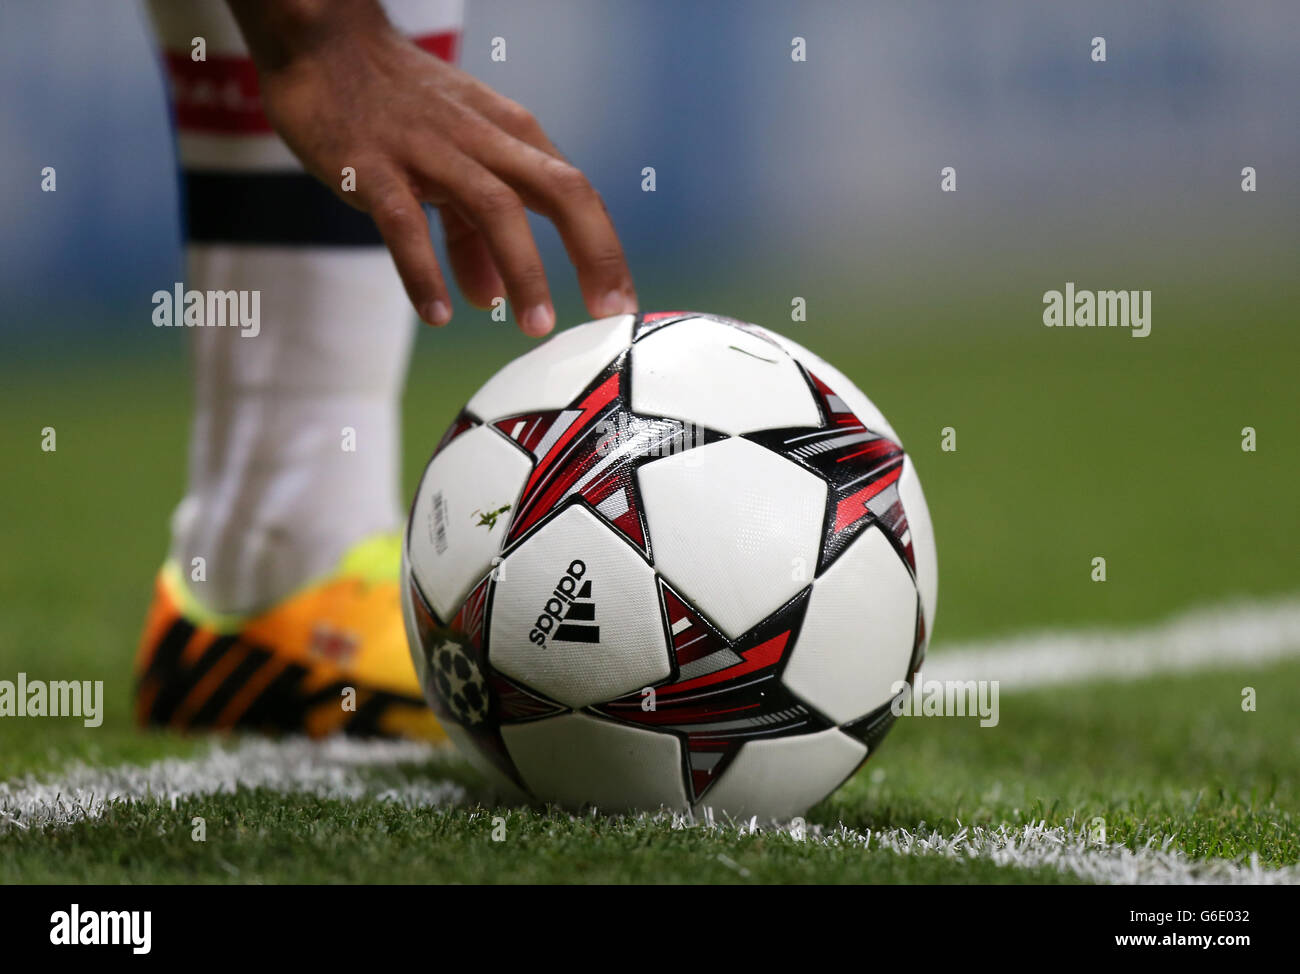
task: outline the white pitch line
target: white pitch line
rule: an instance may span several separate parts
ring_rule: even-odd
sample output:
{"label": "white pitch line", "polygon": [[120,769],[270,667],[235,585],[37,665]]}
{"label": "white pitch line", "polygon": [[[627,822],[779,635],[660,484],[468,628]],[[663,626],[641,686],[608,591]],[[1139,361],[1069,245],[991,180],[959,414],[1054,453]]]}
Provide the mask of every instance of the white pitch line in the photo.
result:
{"label": "white pitch line", "polygon": [[[75,764],[60,782],[41,782],[32,777],[0,786],[0,832],[11,826],[40,830],[98,818],[114,805],[142,802],[171,803],[192,796],[233,793],[238,789],[264,787],[288,794],[299,793],[347,801],[367,797],[412,807],[453,806],[465,801],[464,789],[450,782],[408,781],[393,785],[378,784],[363,771],[426,761],[436,753],[427,745],[339,741],[315,742],[298,739],[279,742],[252,740],[228,750],[217,744],[207,756],[192,760],[170,758],[142,767],[128,765],[105,769]],[[981,859],[1003,867],[1056,870],[1091,882],[1133,884],[1300,884],[1300,867],[1273,869],[1222,860],[1191,860],[1171,846],[1173,837],[1132,850],[1120,844],[1091,842],[1083,831],[1063,826],[1047,828],[1041,823],[1014,827],[963,827],[953,834],[901,828],[861,832],[845,827],[807,826],[803,840],[842,850],[846,856],[881,848],[902,856],[933,856],[962,861]],[[621,817],[633,827],[700,829],[722,841],[758,832],[791,834],[788,827],[760,827],[757,822],[689,824],[679,815],[660,813]],[[870,881],[870,863],[864,863],[863,880]]]}
{"label": "white pitch line", "polygon": [[[965,826],[949,836],[935,830],[895,829],[858,831],[841,824],[831,829],[813,825],[806,826],[803,840],[846,850],[886,849],[903,856],[934,856],[961,860],[984,859],[1000,866],[1029,869],[1043,868],[1071,874],[1092,883],[1162,885],[1300,884],[1300,865],[1263,870],[1254,854],[1247,863],[1216,859],[1193,860],[1173,847],[1173,836],[1165,837],[1158,845],[1154,837],[1136,851],[1117,843],[1097,842],[1071,824],[1049,828],[1041,822],[1014,827],[1003,824],[995,827]],[[764,827],[753,820],[711,827],[721,834],[792,833],[790,826]],[[672,818],[674,828],[710,826],[688,826],[680,815]],[[863,881],[870,882],[870,872],[862,874]],[[668,816],[642,816],[659,820]]]}
{"label": "white pitch line", "polygon": [[1056,685],[1105,680],[1131,681],[1165,673],[1242,667],[1300,658],[1300,601],[1292,596],[1275,601],[1246,603],[1187,611],[1158,624],[1137,628],[1084,631],[1047,631],[994,640],[939,645],[921,666],[924,680],[996,680],[1006,692]]}
{"label": "white pitch line", "polygon": [[841,826],[823,837],[821,841],[847,847],[886,848],[900,855],[935,856],[966,860],[982,858],[999,866],[1030,869],[1043,868],[1073,875],[1089,882],[1130,885],[1300,885],[1300,866],[1262,869],[1253,853],[1248,864],[1219,859],[1193,860],[1172,846],[1173,836],[1166,837],[1158,846],[1154,838],[1136,851],[1118,843],[1091,843],[1085,832],[1069,827],[1047,828],[1043,822],[1016,827],[964,827],[954,834],[894,829],[862,833]]}
{"label": "white pitch line", "polygon": [[413,742],[362,742],[341,738],[318,742],[299,738],[280,741],[257,739],[245,741],[232,750],[215,743],[207,754],[197,759],[165,758],[147,766],[123,765],[107,769],[77,762],[49,781],[33,775],[0,785],[0,833],[8,826],[43,829],[101,817],[114,804],[148,801],[174,804],[178,799],[214,794],[232,794],[241,789],[264,788],[290,793],[305,793],[331,799],[379,798],[415,806],[457,803],[464,798],[464,788],[451,782],[405,783],[401,789],[380,787],[360,773],[359,769],[392,767],[404,763],[426,763],[435,752],[430,746]]}

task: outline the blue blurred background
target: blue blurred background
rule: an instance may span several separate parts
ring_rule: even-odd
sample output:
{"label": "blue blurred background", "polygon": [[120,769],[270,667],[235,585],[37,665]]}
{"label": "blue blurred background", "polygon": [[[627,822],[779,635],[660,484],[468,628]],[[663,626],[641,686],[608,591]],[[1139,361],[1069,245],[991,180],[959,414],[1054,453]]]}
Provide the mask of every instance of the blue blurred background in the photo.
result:
{"label": "blue blurred background", "polygon": [[[469,71],[526,104],[602,191],[624,238],[645,306],[706,304],[734,314],[788,323],[791,296],[808,298],[810,323],[831,307],[892,329],[930,327],[917,302],[928,293],[1019,295],[1033,321],[1043,289],[1095,275],[1095,287],[1151,287],[1153,279],[1204,280],[1206,273],[1282,282],[1294,277],[1300,192],[1300,130],[1294,111],[1300,88],[1300,3],[1116,2],[1056,6],[1025,2],[943,3],[621,2],[468,0],[462,62]],[[67,351],[88,344],[147,351],[154,336],[148,296],[180,275],[175,166],[163,86],[143,12],[133,0],[8,0],[0,9],[0,227],[0,334],[11,352]],[[538,223],[563,321],[582,319],[573,279],[553,231]],[[1240,169],[1256,167],[1261,192],[1240,192]],[[943,166],[957,168],[958,193],[937,191]],[[58,192],[38,192],[43,166],[57,167]],[[1091,37],[1107,38],[1107,63],[1090,61]],[[657,168],[658,192],[640,191],[642,166]],[[807,38],[807,63],[791,62],[791,37]],[[493,36],[507,38],[507,62],[489,60]]]}

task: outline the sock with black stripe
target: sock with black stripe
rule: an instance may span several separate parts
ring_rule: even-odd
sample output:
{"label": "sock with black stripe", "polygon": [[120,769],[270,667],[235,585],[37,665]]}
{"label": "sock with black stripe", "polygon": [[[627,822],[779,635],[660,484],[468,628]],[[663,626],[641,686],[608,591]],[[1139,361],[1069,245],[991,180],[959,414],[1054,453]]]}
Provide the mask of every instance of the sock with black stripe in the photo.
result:
{"label": "sock with black stripe", "polygon": [[[197,601],[214,612],[240,614],[263,610],[313,579],[329,574],[347,549],[373,533],[396,530],[401,521],[398,478],[398,405],[416,318],[369,217],[344,205],[306,173],[271,128],[258,103],[256,73],[233,18],[222,0],[150,1],[151,12],[170,79],[186,206],[186,289],[259,293],[260,322],[254,329],[191,328],[196,391],[186,495],[172,517],[171,555],[188,579],[196,559],[203,559],[204,581],[190,584]],[[430,50],[452,55],[460,20],[460,0],[395,0],[386,5],[391,20]],[[204,37],[206,60],[192,60],[192,40]]]}

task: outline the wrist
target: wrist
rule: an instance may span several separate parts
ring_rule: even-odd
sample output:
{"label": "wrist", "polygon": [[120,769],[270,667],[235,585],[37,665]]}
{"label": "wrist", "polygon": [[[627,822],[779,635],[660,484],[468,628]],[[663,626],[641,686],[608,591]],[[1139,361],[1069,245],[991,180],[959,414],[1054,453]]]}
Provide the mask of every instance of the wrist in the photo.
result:
{"label": "wrist", "polygon": [[259,70],[265,73],[282,70],[305,58],[310,57],[342,40],[358,40],[365,36],[390,32],[392,28],[377,0],[227,0]]}

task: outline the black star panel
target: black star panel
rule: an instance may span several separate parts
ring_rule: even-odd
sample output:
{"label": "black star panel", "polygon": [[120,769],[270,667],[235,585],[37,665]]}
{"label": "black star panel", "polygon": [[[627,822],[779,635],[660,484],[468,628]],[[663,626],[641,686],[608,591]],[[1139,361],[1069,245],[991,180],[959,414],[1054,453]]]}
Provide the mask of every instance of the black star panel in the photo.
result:
{"label": "black star panel", "polygon": [[821,427],[769,430],[748,434],[746,438],[773,451],[823,478],[828,485],[826,513],[817,574],[822,574],[861,532],[873,524],[879,524],[915,576],[915,565],[910,535],[898,488],[905,454],[901,446],[884,435],[869,430],[836,393],[809,371],[803,370],[818,403],[823,419]]}

